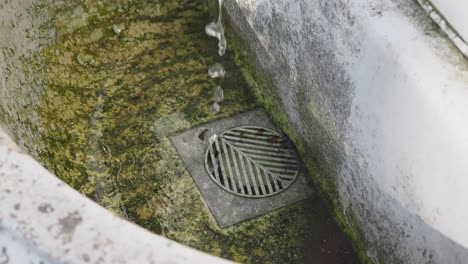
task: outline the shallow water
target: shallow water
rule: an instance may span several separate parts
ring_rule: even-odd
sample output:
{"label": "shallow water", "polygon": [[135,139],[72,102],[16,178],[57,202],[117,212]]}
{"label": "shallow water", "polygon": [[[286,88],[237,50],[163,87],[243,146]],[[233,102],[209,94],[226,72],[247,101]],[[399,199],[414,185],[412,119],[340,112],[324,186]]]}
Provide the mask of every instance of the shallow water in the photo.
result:
{"label": "shallow water", "polygon": [[[322,202],[316,197],[226,229],[219,229],[180,158],[168,139],[169,135],[198,124],[233,115],[259,106],[233,59],[234,54],[228,49],[223,57],[218,57],[218,41],[204,34],[205,25],[216,18],[209,15],[211,5],[201,0],[129,1],[70,1],[35,6],[42,13],[53,14],[50,23],[44,25],[41,31],[44,37],[53,35],[54,39],[33,56],[24,60],[30,69],[39,72],[42,84],[41,101],[37,112],[39,143],[25,145],[45,166],[77,190],[119,215],[151,231],[212,254],[248,263],[356,263],[349,244],[332,220]],[[209,76],[209,66],[222,63],[223,73],[216,69],[217,79]],[[211,111],[214,103],[219,104],[219,112]]]}

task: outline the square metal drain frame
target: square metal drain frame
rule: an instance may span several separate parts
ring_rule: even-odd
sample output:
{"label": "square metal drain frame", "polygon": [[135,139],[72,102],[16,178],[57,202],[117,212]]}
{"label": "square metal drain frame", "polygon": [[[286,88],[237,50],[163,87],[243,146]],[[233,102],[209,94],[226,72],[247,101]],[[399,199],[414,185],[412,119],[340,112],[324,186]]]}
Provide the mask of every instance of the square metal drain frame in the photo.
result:
{"label": "square metal drain frame", "polygon": [[177,150],[184,163],[220,228],[224,228],[265,214],[275,210],[303,200],[312,196],[314,192],[308,172],[302,167],[293,183],[285,190],[272,196],[260,198],[243,197],[229,192],[223,189],[214,182],[210,177],[205,167],[205,156],[206,150],[210,143],[210,139],[215,135],[219,135],[232,128],[244,126],[256,126],[278,131],[278,128],[272,123],[263,109],[256,109],[232,117],[219,120],[193,127],[185,131],[170,137],[171,141]]}

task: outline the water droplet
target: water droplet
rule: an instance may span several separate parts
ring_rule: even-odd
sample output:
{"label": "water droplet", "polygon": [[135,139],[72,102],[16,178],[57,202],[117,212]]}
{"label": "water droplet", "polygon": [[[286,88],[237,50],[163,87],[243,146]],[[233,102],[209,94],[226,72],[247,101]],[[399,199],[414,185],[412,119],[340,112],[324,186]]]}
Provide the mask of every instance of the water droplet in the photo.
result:
{"label": "water droplet", "polygon": [[218,102],[217,102],[213,103],[213,104],[211,108],[214,113],[219,113],[220,111],[220,106]]}
{"label": "water droplet", "polygon": [[208,72],[209,76],[212,78],[224,77],[225,73],[225,71],[223,67],[220,63],[215,63],[209,67]]}
{"label": "water droplet", "polygon": [[217,86],[215,89],[214,96],[215,94],[215,99],[216,103],[222,102],[224,98],[224,94],[223,89],[221,86]]}
{"label": "water droplet", "polygon": [[73,10],[72,17],[77,17],[81,16],[84,12],[84,10],[82,6],[79,6],[77,7]]}
{"label": "water droplet", "polygon": [[87,64],[84,60],[82,54],[78,54],[77,57],[77,59],[80,65],[85,66]]}
{"label": "water droplet", "polygon": [[114,32],[114,33],[119,34],[124,30],[124,26],[115,24],[113,24],[112,28]]}
{"label": "water droplet", "polygon": [[90,64],[94,64],[95,62],[92,56],[88,54],[83,54],[81,53],[77,55],[77,60],[80,65],[85,66]]}

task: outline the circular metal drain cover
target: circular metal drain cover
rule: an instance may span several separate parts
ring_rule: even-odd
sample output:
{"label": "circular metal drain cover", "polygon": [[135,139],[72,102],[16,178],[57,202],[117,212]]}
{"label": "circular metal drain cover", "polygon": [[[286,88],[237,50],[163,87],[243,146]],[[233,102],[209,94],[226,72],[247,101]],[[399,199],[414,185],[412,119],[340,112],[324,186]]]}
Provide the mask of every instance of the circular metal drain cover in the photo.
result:
{"label": "circular metal drain cover", "polygon": [[225,190],[234,194],[247,197],[267,197],[278,193],[290,186],[297,176],[298,172],[298,163],[295,152],[288,139],[281,136],[275,131],[264,128],[252,126],[244,126],[227,130],[218,136],[212,139],[206,151],[205,160],[205,167],[212,180]]}

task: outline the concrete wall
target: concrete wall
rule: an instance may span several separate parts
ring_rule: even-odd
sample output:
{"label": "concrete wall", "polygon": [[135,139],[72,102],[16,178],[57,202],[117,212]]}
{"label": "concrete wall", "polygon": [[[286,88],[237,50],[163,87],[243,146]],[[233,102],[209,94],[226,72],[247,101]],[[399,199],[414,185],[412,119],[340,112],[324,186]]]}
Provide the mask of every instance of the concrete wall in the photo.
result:
{"label": "concrete wall", "polygon": [[277,0],[236,0],[225,3],[234,28],[246,44],[247,52],[238,51],[238,55],[257,59],[246,72],[273,117],[294,140],[309,166],[317,166],[323,172],[314,179],[332,205],[339,220],[345,222],[359,250],[368,249],[367,255],[378,263],[464,263],[468,257],[467,193],[468,179],[468,64],[466,59],[433,23],[415,1]]}

